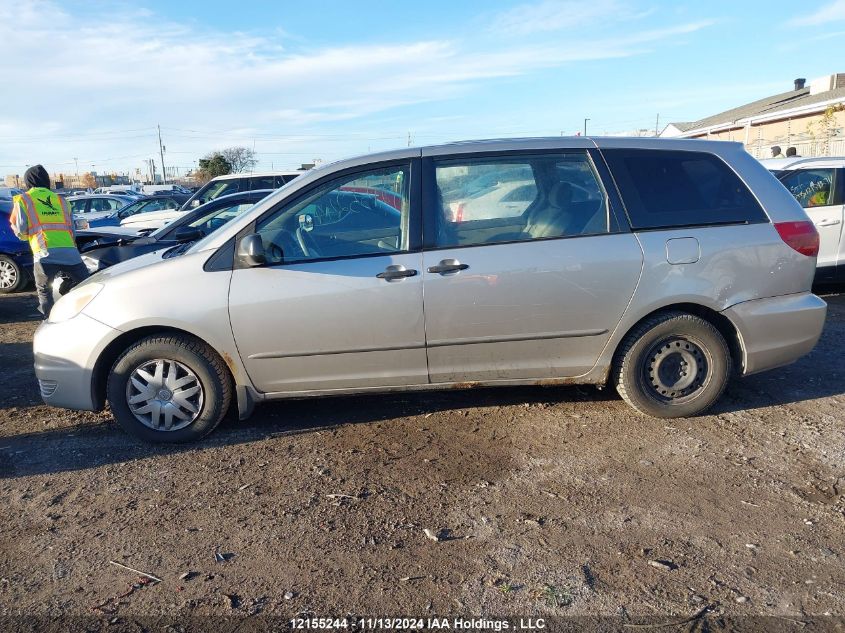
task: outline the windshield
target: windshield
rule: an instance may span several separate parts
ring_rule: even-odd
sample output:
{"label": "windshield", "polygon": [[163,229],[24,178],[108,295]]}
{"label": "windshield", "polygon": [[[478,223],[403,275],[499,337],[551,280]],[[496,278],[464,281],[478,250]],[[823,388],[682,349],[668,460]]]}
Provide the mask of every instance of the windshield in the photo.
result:
{"label": "windshield", "polygon": [[119,214],[120,218],[125,218],[143,212],[143,213],[162,210],[179,209],[179,204],[177,200],[171,198],[161,197],[154,197],[152,198],[146,198],[135,201],[120,209]]}
{"label": "windshield", "polygon": [[239,192],[240,179],[227,179],[225,180],[211,181],[205,185],[190,198],[183,207],[183,209],[195,208],[200,205],[215,199],[222,195],[226,195]]}
{"label": "windshield", "polygon": [[198,228],[202,230],[204,237],[252,207],[254,203],[246,202],[247,203],[234,204],[203,213],[198,208],[199,214],[191,213],[184,218],[170,224],[152,233],[151,237],[160,240],[172,239],[180,228],[185,227]]}

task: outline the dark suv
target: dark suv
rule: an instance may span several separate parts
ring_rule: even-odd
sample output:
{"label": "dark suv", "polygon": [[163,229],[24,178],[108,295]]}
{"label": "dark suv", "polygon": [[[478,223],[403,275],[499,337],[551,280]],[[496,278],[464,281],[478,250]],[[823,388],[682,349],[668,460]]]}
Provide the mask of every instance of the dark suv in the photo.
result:
{"label": "dark suv", "polygon": [[223,195],[229,195],[235,193],[255,190],[272,189],[277,189],[304,173],[304,171],[286,171],[284,172],[240,174],[231,174],[217,177],[205,184],[184,203],[181,209],[188,210],[197,207]]}

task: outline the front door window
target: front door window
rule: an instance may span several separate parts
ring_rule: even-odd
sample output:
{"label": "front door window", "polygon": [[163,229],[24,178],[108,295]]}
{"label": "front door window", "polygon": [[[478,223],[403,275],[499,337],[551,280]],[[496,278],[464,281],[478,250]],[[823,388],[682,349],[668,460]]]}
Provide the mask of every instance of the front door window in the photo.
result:
{"label": "front door window", "polygon": [[269,263],[276,264],[375,255],[388,255],[408,251],[409,235],[409,170],[407,166],[398,166],[350,175],[333,181],[318,188],[303,199],[283,207],[259,223],[256,231],[262,238]]}

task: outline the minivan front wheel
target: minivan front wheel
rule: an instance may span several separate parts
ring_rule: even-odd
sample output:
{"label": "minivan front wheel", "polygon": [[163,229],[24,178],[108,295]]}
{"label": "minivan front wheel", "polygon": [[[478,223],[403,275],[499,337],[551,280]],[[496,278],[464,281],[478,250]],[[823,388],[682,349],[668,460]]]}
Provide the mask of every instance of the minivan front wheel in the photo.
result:
{"label": "minivan front wheel", "polygon": [[722,394],[731,374],[732,360],[728,346],[723,336],[711,323],[699,317],[684,312],[668,312],[653,316],[634,328],[623,341],[614,365],[614,380],[618,392],[629,405],[644,414],[662,418],[686,417],[701,414],[714,404]]}
{"label": "minivan front wheel", "polygon": [[107,382],[107,393],[112,412],[118,424],[129,433],[145,441],[157,443],[176,443],[194,441],[211,432],[225,416],[231,401],[231,379],[223,362],[212,349],[200,341],[186,335],[149,336],[134,344],[121,355],[113,366]]}

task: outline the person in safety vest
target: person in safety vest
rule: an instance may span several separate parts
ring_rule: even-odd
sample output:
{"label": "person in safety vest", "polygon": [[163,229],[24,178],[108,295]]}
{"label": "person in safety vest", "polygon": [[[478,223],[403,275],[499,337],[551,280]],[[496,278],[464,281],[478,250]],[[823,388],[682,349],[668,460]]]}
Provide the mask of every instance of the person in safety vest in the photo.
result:
{"label": "person in safety vest", "polygon": [[10,219],[11,229],[19,239],[28,241],[33,254],[34,264],[33,269],[40,311],[47,318],[53,303],[51,284],[56,275],[61,272],[67,274],[75,284],[88,277],[88,272],[76,247],[72,213],[66,201],[50,190],[50,181],[48,173],[42,165],[34,165],[25,172],[24,181],[28,191],[13,197],[14,204]]}

